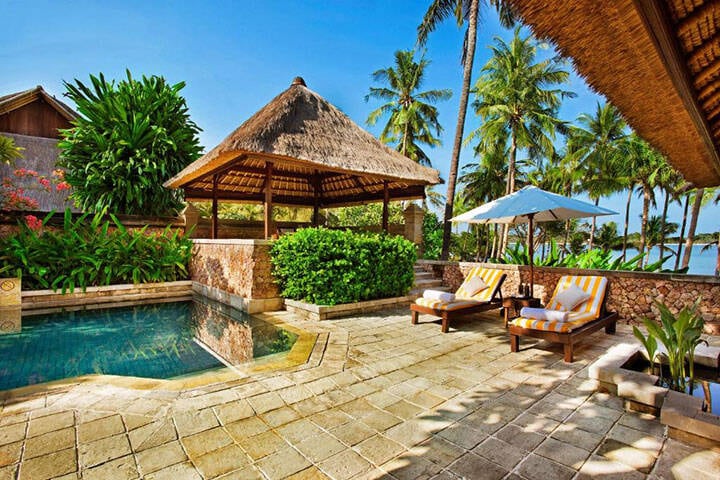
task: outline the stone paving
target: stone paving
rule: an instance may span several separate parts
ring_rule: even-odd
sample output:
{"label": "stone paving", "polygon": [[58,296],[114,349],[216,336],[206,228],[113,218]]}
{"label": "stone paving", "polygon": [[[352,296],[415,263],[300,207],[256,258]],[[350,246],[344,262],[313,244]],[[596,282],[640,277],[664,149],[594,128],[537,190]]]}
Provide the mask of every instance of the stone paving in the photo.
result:
{"label": "stone paving", "polygon": [[595,391],[585,368],[612,344],[633,340],[629,329],[621,326],[617,335],[594,334],[576,349],[576,363],[564,364],[560,348],[525,340],[520,353],[510,355],[508,339],[497,312],[474,316],[469,321],[456,323],[444,336],[430,317],[421,316],[421,325],[411,326],[406,308],[319,323],[297,322],[287,313],[277,313],[283,320],[320,334],[310,363],[287,371],[260,374],[189,390],[137,390],[105,382],[68,384],[16,398],[5,398],[0,409],[0,479],[156,479],[353,479],[524,479],[623,479],[720,478],[720,450],[702,449],[667,438],[664,427],[653,417],[624,411],[619,399]]}

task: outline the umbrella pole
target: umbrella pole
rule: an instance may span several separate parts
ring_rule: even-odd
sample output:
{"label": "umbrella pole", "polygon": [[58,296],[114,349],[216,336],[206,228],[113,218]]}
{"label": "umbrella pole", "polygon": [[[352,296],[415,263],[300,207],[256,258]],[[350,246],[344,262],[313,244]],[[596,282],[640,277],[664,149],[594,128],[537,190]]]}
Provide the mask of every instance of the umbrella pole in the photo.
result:
{"label": "umbrella pole", "polygon": [[534,218],[534,214],[528,214],[528,231],[527,235],[528,249],[529,262],[530,270],[530,296],[534,298],[534,252],[533,233],[534,227],[533,222]]}

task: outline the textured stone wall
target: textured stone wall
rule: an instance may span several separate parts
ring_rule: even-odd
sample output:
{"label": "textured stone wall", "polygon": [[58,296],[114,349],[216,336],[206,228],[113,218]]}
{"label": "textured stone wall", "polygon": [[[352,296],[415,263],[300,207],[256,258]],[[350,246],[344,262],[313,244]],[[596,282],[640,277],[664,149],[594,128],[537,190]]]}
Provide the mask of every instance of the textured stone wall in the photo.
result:
{"label": "textured stone wall", "polygon": [[[622,321],[632,324],[638,324],[643,317],[658,319],[658,311],[653,302],[662,302],[675,312],[701,298],[700,310],[706,322],[720,322],[720,279],[708,276],[665,274],[638,272],[624,272],[536,267],[534,278],[536,296],[546,303],[553,292],[559,278],[563,275],[597,275],[606,276],[609,280],[609,288],[606,304],[608,309],[618,312]],[[529,267],[513,265],[443,262],[428,262],[420,261],[424,269],[436,272],[436,276],[441,277],[444,285],[452,290],[457,289],[470,269],[479,265],[502,269],[506,272],[507,278],[503,286],[503,295],[512,295],[517,294],[519,282],[529,282],[530,276]]]}
{"label": "textured stone wall", "polygon": [[278,288],[271,274],[271,270],[269,250],[270,246],[269,242],[248,240],[195,240],[190,267],[191,280],[212,287],[246,298],[253,299],[274,298],[279,296]]}

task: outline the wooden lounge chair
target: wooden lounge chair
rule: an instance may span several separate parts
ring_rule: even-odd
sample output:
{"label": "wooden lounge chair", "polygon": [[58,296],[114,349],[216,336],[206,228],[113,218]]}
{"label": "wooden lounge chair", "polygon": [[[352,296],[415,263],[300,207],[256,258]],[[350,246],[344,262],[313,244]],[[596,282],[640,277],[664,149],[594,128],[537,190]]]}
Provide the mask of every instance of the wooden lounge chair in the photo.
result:
{"label": "wooden lounge chair", "polygon": [[615,333],[616,323],[618,316],[616,312],[608,312],[604,309],[608,282],[607,278],[599,276],[567,276],[560,277],[552,298],[545,308],[554,310],[559,308],[559,303],[555,299],[558,294],[573,283],[591,295],[590,299],[580,304],[571,311],[567,322],[558,322],[519,317],[510,323],[509,330],[511,345],[511,352],[517,352],[519,348],[519,336],[528,336],[562,344],[564,348],[564,362],[573,362],[573,344],[586,336],[604,327],[607,334]]}
{"label": "wooden lounge chair", "polygon": [[480,276],[489,287],[471,297],[464,288],[465,283],[461,285],[455,294],[455,301],[448,303],[444,303],[438,300],[419,298],[411,306],[411,324],[417,324],[420,313],[433,315],[442,319],[441,332],[448,333],[450,320],[459,316],[495,309],[502,307],[502,298],[501,287],[507,276],[501,270],[481,267],[475,267],[469,273],[464,282],[466,282],[475,276]]}

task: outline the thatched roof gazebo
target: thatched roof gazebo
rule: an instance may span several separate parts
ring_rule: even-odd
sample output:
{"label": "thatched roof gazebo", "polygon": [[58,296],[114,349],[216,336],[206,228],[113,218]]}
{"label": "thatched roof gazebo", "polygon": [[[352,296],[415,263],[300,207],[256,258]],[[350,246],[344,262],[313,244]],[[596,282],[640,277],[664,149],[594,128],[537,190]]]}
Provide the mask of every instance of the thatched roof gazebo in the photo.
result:
{"label": "thatched roof gazebo", "polygon": [[578,0],[549,2],[545,0],[510,0],[514,8],[539,37],[551,39],[563,54],[573,58],[575,66],[593,88],[602,93],[617,106],[634,129],[669,158],[670,162],[691,182],[698,187],[720,185],[720,2],[716,0]]}
{"label": "thatched roof gazebo", "polygon": [[212,238],[217,238],[217,200],[260,203],[265,204],[265,237],[273,233],[271,212],[273,204],[314,208],[313,223],[317,225],[320,209],[383,201],[383,228],[387,230],[387,204],[391,200],[424,198],[424,186],[440,183],[438,171],[422,166],[384,145],[319,95],[307,88],[302,78],[296,77],[289,88],[276,97],[233,132],[217,146],[166,182],[165,187],[184,189],[187,200],[213,200]]}

